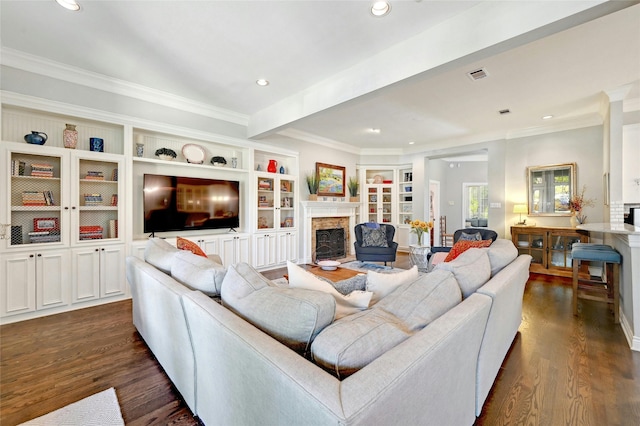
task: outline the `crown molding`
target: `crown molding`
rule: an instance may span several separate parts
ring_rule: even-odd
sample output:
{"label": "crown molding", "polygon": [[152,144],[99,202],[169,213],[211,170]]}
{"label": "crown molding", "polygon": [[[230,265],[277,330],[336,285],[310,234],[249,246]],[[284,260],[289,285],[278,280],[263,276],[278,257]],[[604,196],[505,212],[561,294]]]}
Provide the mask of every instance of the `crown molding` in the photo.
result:
{"label": "crown molding", "polygon": [[1,54],[1,64],[6,66],[99,90],[133,98],[215,119],[233,123],[247,127],[249,122],[249,116],[196,101],[144,86],[113,78],[97,73],[70,66],[16,50],[2,47]]}
{"label": "crown molding", "polygon": [[314,134],[290,128],[286,128],[277,132],[277,134],[283,136],[323,146],[334,149],[356,154],[361,154],[362,150],[360,148],[330,139],[321,137]]}

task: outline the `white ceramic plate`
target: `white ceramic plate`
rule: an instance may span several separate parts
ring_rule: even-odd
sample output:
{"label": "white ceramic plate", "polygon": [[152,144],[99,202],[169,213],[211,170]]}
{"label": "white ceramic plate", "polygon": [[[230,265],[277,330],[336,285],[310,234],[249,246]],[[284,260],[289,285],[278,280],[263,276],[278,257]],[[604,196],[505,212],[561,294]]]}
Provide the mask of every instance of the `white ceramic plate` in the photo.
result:
{"label": "white ceramic plate", "polygon": [[318,266],[319,266],[324,270],[330,271],[338,269],[337,268],[340,264],[341,263],[337,261],[326,260],[317,262]]}
{"label": "white ceramic plate", "polygon": [[205,157],[205,150],[201,146],[194,144],[185,144],[182,149],[182,153],[189,163],[198,164],[203,164]]}

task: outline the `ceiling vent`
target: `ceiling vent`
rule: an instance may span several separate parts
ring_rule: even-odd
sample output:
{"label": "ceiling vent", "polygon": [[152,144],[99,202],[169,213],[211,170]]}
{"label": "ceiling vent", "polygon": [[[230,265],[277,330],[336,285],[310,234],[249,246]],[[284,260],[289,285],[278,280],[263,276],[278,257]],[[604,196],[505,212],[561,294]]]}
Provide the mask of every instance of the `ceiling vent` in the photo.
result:
{"label": "ceiling vent", "polygon": [[499,110],[499,114],[502,115],[509,114],[511,111],[508,109],[501,109],[503,110]]}
{"label": "ceiling vent", "polygon": [[482,79],[488,77],[488,73],[485,69],[481,68],[467,73],[468,77],[472,80],[474,81]]}

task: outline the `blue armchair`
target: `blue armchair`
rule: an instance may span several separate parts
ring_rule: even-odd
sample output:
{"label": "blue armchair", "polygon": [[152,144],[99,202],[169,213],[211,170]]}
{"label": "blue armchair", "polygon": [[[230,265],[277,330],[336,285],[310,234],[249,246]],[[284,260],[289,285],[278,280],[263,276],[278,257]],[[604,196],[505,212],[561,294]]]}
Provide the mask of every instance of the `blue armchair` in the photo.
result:
{"label": "blue armchair", "polygon": [[[356,240],[354,243],[357,261],[365,261],[384,262],[385,266],[389,261],[393,265],[396,259],[396,255],[398,244],[393,241],[395,234],[395,227],[388,224],[365,223],[356,225],[354,229]],[[374,231],[379,229],[383,229],[384,237],[384,242],[380,240],[382,233]],[[376,236],[380,237],[376,241]],[[386,247],[383,245],[386,241]]]}
{"label": "blue armchair", "polygon": [[[453,235],[453,240],[454,244],[462,237],[464,233],[468,235],[474,235],[480,233],[481,240],[486,240],[490,239],[494,242],[498,236],[496,232],[492,230],[485,228],[463,228],[455,231]],[[451,247],[431,247],[431,253],[442,252],[449,252],[451,249]]]}

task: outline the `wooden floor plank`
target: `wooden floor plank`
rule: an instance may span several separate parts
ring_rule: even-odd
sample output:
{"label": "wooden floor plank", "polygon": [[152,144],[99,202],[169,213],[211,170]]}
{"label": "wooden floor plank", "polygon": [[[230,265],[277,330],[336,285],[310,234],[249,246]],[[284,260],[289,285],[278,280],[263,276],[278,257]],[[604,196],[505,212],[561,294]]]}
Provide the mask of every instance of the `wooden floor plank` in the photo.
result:
{"label": "wooden floor plank", "polygon": [[[613,324],[613,316],[604,303],[579,300],[579,316],[572,315],[570,280],[533,274],[525,289],[522,325],[502,366],[476,425],[640,425],[640,353],[630,351],[619,325]],[[133,326],[130,300],[91,308],[0,326],[0,425],[14,425],[44,414],[110,387],[115,388],[127,425],[199,425],[198,419],[194,418]],[[287,268],[264,273],[270,278],[281,278]],[[409,267],[408,255],[400,255],[396,267]]]}

